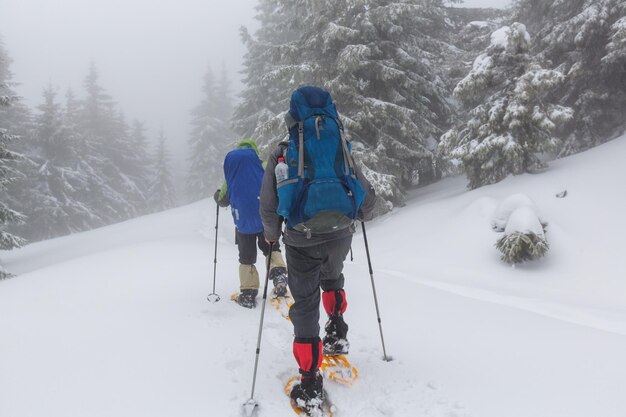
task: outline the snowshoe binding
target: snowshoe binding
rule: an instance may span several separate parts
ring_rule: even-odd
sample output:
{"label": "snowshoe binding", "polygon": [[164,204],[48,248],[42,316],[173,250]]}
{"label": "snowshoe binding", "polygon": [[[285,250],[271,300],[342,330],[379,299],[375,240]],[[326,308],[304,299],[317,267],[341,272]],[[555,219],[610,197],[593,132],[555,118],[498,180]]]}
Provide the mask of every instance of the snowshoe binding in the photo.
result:
{"label": "snowshoe binding", "polygon": [[258,290],[251,290],[247,289],[240,292],[241,293],[236,293],[231,296],[231,299],[241,306],[247,308],[251,309],[256,307],[256,297],[258,293]]}
{"label": "snowshoe binding", "polygon": [[290,379],[285,388],[285,392],[290,396],[292,407],[297,414],[301,416],[316,417],[332,417],[333,408],[328,401],[326,392],[323,389],[323,377],[317,372],[312,376],[294,377]]}
{"label": "snowshoe binding", "polygon": [[274,286],[272,296],[273,294],[273,298],[282,297],[286,296],[287,292],[288,276],[286,268],[282,267],[274,267],[270,272],[270,278],[272,281]]}
{"label": "snowshoe binding", "polygon": [[329,318],[325,326],[325,331],[326,333],[323,340],[323,354],[328,356],[343,355],[347,354],[349,351],[349,343],[347,339],[348,326],[345,322],[342,315],[329,315]]}

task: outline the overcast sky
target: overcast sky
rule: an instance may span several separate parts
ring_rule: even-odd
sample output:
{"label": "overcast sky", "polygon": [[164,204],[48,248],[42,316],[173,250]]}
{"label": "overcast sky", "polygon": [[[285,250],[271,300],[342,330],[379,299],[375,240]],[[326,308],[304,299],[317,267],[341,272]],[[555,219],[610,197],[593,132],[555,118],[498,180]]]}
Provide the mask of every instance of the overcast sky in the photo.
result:
{"label": "overcast sky", "polygon": [[[239,26],[244,25],[254,30],[258,24],[253,20],[255,0],[0,0],[0,36],[13,62],[11,66],[15,81],[21,84],[15,88],[28,105],[33,107],[41,102],[42,90],[49,84],[58,89],[59,99],[63,102],[66,89],[71,88],[79,98],[83,95],[82,84],[92,59],[100,73],[100,83],[118,103],[129,121],[135,118],[146,123],[152,137],[161,126],[172,144],[180,153],[184,147],[189,129],[189,112],[201,99],[202,78],[209,64],[217,74],[223,63],[231,75],[234,89],[239,87],[242,56],[245,52],[239,38]],[[467,0],[464,5],[470,7],[502,7],[510,1],[486,0]]]}

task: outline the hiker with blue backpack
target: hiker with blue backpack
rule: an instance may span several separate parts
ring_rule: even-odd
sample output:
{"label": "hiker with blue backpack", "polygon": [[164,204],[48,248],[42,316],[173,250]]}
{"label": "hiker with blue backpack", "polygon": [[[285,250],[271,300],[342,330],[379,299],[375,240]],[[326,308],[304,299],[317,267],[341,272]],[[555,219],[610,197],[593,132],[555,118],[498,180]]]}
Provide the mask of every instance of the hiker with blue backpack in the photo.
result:
{"label": "hiker with blue backpack", "polygon": [[[293,92],[285,119],[289,132],[289,141],[280,143],[267,162],[261,192],[260,210],[266,241],[276,246],[282,233],[289,275],[289,289],[295,301],[288,314],[294,327],[293,351],[301,376],[301,382],[293,387],[290,396],[297,406],[310,414],[323,402],[323,383],[319,370],[323,355],[338,355],[348,353],[349,345],[347,338],[348,326],[342,318],[348,304],[344,287],[343,263],[350,249],[356,221],[371,220],[376,197],[373,188],[355,164],[337,112],[329,92],[317,87],[305,86]],[[319,312],[320,298],[328,315],[324,338],[320,340]]]}
{"label": "hiker with blue backpack", "polygon": [[264,170],[263,164],[259,157],[257,145],[253,140],[241,140],[235,149],[226,154],[223,165],[225,180],[222,188],[215,192],[214,197],[217,204],[221,207],[231,206],[231,211],[236,229],[235,241],[238,247],[239,257],[239,270],[240,292],[232,299],[245,308],[255,308],[259,287],[259,275],[255,265],[257,258],[257,246],[263,253],[265,257],[270,257],[270,278],[274,283],[273,297],[284,297],[287,292],[287,270],[278,244],[274,245],[270,254],[270,246],[263,237],[263,226],[259,213],[259,198]]}

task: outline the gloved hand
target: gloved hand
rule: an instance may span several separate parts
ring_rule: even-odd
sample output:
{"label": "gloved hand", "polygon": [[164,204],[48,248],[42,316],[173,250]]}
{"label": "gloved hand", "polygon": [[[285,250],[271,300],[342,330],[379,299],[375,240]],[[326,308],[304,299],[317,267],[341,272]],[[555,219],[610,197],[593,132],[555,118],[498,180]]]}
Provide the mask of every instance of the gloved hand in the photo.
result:
{"label": "gloved hand", "polygon": [[267,244],[274,244],[278,241],[278,237],[274,237],[268,238],[267,235],[266,236],[264,232],[264,239]]}
{"label": "gloved hand", "polygon": [[265,241],[269,244],[278,242],[279,239],[282,234],[282,218],[281,216],[281,221],[279,224],[279,229],[273,232],[269,232],[268,230],[264,230],[264,237]]}
{"label": "gloved hand", "polygon": [[357,213],[357,220],[362,221],[362,222],[372,220],[373,216],[373,214],[372,212],[364,213],[362,209],[359,209]]}
{"label": "gloved hand", "polygon": [[227,193],[220,199],[221,190],[219,188],[215,193],[213,197],[219,207],[227,207],[231,204],[230,203]]}

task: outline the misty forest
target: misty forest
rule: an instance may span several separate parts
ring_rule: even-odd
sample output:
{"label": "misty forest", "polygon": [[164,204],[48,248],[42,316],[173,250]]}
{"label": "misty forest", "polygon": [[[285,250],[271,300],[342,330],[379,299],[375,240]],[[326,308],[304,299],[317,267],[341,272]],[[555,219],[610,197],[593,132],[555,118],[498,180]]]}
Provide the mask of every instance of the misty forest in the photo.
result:
{"label": "misty forest", "polygon": [[[219,56],[197,83],[203,98],[199,103],[189,103],[189,138],[183,138],[188,148],[183,182],[173,172],[170,138],[162,131],[155,137],[149,137],[146,123],[124,114],[101,80],[97,62],[86,62],[81,92],[48,87],[41,92],[40,104],[32,108],[23,103],[14,86],[25,81],[11,71],[11,44],[0,43],[0,250],[100,227],[210,197],[223,181],[222,164],[225,153],[242,137],[256,140],[264,158],[287,133],[284,117],[292,90],[301,85],[320,85],[332,93],[352,145],[353,153],[380,198],[375,212],[380,215],[404,205],[408,190],[455,175],[466,175],[469,190],[496,183],[509,176],[543,171],[550,162],[600,145],[622,134],[626,127],[626,3],[622,0],[517,0],[509,9],[472,9],[444,0],[317,0],[313,1],[259,0],[256,8],[257,31],[241,27],[240,38],[245,47],[242,91],[233,91],[234,80],[220,66]],[[0,267],[0,277],[12,273]]]}

